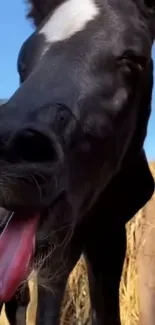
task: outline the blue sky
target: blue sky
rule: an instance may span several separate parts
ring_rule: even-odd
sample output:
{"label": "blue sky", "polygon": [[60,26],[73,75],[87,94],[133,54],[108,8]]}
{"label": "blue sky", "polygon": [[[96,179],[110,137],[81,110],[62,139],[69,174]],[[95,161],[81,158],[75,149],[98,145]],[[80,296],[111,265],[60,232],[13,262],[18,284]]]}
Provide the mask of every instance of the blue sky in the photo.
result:
{"label": "blue sky", "polygon": [[[25,39],[31,34],[32,30],[32,25],[25,18],[27,8],[24,4],[25,0],[8,0],[6,1],[2,1],[1,5],[0,20],[0,75],[1,79],[0,86],[0,98],[8,98],[11,96],[18,86],[18,75],[16,69],[16,62],[19,49]],[[148,133],[145,143],[145,147],[147,156],[149,160],[155,160],[155,87],[154,87],[152,103],[152,114],[149,122]],[[152,54],[155,60],[155,45]]]}

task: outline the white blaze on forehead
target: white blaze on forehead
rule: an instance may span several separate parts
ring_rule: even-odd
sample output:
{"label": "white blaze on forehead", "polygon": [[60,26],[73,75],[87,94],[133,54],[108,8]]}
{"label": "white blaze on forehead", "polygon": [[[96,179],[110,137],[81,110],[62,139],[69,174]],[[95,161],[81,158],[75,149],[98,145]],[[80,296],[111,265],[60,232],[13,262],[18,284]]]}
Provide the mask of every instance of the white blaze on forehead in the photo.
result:
{"label": "white blaze on forehead", "polygon": [[57,7],[58,8],[54,11],[49,19],[41,29],[39,33],[44,35],[46,38],[47,42],[51,43],[68,39],[76,33],[83,30],[87,23],[95,18],[99,13],[99,9],[95,3],[95,0],[69,0]]}

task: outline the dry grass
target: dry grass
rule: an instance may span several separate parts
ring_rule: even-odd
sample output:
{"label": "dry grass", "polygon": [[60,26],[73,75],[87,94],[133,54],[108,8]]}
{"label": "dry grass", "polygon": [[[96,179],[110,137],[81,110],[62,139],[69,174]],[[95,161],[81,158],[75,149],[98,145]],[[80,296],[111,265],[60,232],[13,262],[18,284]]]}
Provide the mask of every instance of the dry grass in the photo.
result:
{"label": "dry grass", "polygon": [[[140,218],[145,218],[145,216],[142,209],[127,225],[127,240],[128,244],[120,288],[120,304],[122,325],[137,325],[138,321],[138,303],[136,287],[137,272],[136,271],[136,248],[135,235],[137,227],[139,227],[142,219]],[[89,321],[90,309],[90,305],[88,295],[88,282],[87,278],[86,267],[82,256],[75,268],[70,276],[66,290],[62,312],[61,321],[62,319],[62,324],[69,325],[88,325]],[[36,288],[36,278],[34,281],[30,283],[31,292],[32,292],[31,298],[31,302],[28,309],[28,317],[27,321],[28,325],[34,325],[34,321],[37,301]],[[3,310],[2,316],[0,318],[0,325],[8,325],[5,315]],[[155,163],[151,163],[151,170],[155,177]]]}
{"label": "dry grass", "polygon": [[[138,299],[136,287],[137,278],[136,261],[137,252],[136,237],[136,232],[138,228],[142,226],[142,222],[144,222],[146,217],[143,208],[137,214],[137,215],[131,219],[126,226],[127,232],[127,247],[126,258],[124,263],[124,267],[120,287],[120,306],[122,325],[137,325],[139,316],[138,309]],[[152,173],[155,179],[155,163],[151,163],[150,168]]]}

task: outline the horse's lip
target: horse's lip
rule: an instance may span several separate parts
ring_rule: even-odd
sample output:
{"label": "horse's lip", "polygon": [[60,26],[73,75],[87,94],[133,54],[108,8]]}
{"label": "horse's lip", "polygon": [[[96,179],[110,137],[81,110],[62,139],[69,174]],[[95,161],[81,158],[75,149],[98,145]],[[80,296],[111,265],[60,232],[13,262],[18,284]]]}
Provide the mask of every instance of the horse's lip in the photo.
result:
{"label": "horse's lip", "polygon": [[34,212],[39,211],[39,213],[45,215],[45,213],[48,214],[48,209],[51,209],[55,207],[59,201],[63,199],[65,195],[65,192],[63,191],[62,190],[59,194],[54,197],[50,205],[45,207],[28,207],[24,206],[16,207],[12,206],[7,207],[7,206],[0,207],[0,208],[4,210],[3,212],[3,216],[2,218],[0,213],[0,232],[3,231],[3,230],[8,222],[12,216],[14,212],[20,212],[24,211],[23,217],[25,215],[33,214],[31,213]]}

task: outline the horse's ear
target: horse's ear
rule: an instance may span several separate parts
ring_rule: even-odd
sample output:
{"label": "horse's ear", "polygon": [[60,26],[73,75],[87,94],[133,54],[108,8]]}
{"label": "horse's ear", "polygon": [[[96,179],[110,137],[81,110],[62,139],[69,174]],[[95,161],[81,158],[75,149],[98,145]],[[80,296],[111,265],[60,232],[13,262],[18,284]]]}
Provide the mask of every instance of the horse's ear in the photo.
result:
{"label": "horse's ear", "polygon": [[32,19],[36,27],[37,26],[38,26],[50,12],[51,10],[61,3],[62,0],[26,0],[29,6],[28,18]]}
{"label": "horse's ear", "polygon": [[[49,0],[27,0],[27,1],[29,8],[28,14],[27,17],[33,20],[34,24],[37,26],[41,23],[51,10],[53,1]],[[54,1],[55,3],[55,0]]]}
{"label": "horse's ear", "polygon": [[36,26],[39,25],[42,20],[42,15],[41,4],[41,0],[27,0],[27,1],[29,8],[28,12],[27,17],[33,20],[33,21]]}

